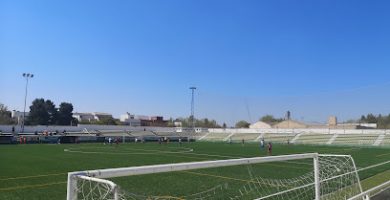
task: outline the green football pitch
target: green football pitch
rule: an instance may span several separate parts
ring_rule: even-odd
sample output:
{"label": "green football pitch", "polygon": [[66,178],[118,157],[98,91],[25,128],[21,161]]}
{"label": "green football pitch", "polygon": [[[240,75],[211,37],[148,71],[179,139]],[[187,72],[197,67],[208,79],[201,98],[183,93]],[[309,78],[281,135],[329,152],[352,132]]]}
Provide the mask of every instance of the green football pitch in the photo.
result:
{"label": "green football pitch", "polygon": [[[91,144],[64,144],[0,145],[0,199],[66,199],[66,184],[68,172],[98,169],[172,163],[227,159],[266,156],[267,152],[259,148],[259,144],[235,144],[200,142],[184,143],[180,146],[176,143],[165,144],[149,143],[131,143],[115,145]],[[240,166],[146,175],[111,179],[127,190],[139,195],[182,196],[212,189],[216,192],[220,189],[213,187],[223,185],[221,192],[227,192],[222,190],[232,190],[242,187],[248,178],[248,174],[257,173],[270,178],[287,178],[295,174],[309,172],[312,168],[311,164],[295,162],[279,162],[253,166],[250,170],[246,167]],[[279,145],[275,144],[273,148],[273,155],[282,155],[315,152],[326,154],[342,154],[351,155],[354,159],[359,170],[380,163],[385,163],[390,160],[390,148],[357,147],[345,146],[316,146],[294,145]],[[390,179],[390,163],[358,172],[364,190]]]}

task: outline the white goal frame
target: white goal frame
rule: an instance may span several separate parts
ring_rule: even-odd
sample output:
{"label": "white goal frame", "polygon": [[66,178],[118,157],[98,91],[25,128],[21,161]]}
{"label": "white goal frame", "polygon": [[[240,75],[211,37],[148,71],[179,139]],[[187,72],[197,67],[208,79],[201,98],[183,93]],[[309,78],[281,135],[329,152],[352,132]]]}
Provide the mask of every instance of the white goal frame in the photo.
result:
{"label": "white goal frame", "polygon": [[[224,160],[208,161],[165,164],[141,166],[133,167],[119,168],[105,169],[86,171],[72,172],[68,173],[67,192],[67,200],[77,200],[78,196],[77,191],[77,183],[78,179],[90,180],[109,185],[113,194],[115,200],[119,200],[118,189],[117,191],[118,186],[114,183],[103,178],[125,177],[126,176],[150,174],[168,172],[191,170],[208,168],[255,164],[271,162],[287,161],[305,159],[313,159],[314,182],[315,192],[315,200],[320,200],[320,178],[319,153],[307,153],[305,154],[284,155],[278,156],[259,157],[251,158],[232,159]],[[333,156],[348,156],[346,155],[330,155]],[[361,191],[360,181],[359,186]]]}

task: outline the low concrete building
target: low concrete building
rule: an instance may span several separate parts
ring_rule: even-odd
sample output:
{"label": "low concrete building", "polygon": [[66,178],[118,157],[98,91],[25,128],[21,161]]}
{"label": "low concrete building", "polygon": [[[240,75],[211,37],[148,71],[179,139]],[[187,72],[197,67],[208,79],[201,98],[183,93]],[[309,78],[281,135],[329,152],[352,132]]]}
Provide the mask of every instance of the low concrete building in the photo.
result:
{"label": "low concrete building", "polygon": [[151,126],[166,127],[168,125],[168,121],[163,119],[163,117],[161,116],[153,116],[148,120],[141,120],[141,125],[144,126]]}
{"label": "low concrete building", "polygon": [[107,113],[96,112],[88,113],[80,113],[76,112],[75,114],[74,112],[72,116],[78,120],[80,122],[85,122],[100,121],[104,118],[113,118],[113,116],[111,114]]}
{"label": "low concrete building", "polygon": [[175,121],[174,124],[175,127],[182,127],[182,122],[178,121]]}
{"label": "low concrete building", "polygon": [[93,115],[95,120],[99,121],[105,118],[113,118],[112,114],[99,112],[92,112],[91,114]]}
{"label": "low concrete building", "polygon": [[18,124],[22,124],[24,115],[25,115],[26,119],[29,115],[29,112],[22,112],[14,110],[12,110],[11,113],[11,118],[15,120],[17,123]]}
{"label": "low concrete building", "polygon": [[93,114],[89,113],[79,113],[75,112],[77,113],[73,113],[73,117],[77,119],[80,122],[84,121],[87,122],[95,121]]}
{"label": "low concrete building", "polygon": [[140,119],[136,119],[135,116],[136,115],[133,115],[127,112],[127,113],[120,116],[120,121],[124,123],[129,125],[130,126],[141,126],[141,121]]}
{"label": "low concrete building", "polygon": [[271,125],[268,124],[262,121],[257,121],[259,122],[256,122],[250,125],[249,128],[254,129],[265,129],[272,128]]}

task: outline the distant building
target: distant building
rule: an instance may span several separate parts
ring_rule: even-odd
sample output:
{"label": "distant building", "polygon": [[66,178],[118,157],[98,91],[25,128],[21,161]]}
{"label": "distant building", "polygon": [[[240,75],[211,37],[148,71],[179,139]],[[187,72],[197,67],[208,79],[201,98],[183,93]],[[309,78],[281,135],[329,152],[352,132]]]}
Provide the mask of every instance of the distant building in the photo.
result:
{"label": "distant building", "polygon": [[22,124],[23,120],[23,119],[24,113],[26,118],[29,116],[29,112],[22,112],[14,110],[12,110],[11,113],[11,118],[15,120],[17,123],[18,124]]}
{"label": "distant building", "polygon": [[100,121],[105,118],[113,118],[112,114],[99,112],[92,112],[94,113],[90,113],[93,115],[95,120]]}
{"label": "distant building", "polygon": [[90,113],[73,113],[73,117],[77,119],[80,122],[85,121],[83,122],[88,122],[95,121],[94,115]]}
{"label": "distant building", "polygon": [[182,122],[178,121],[175,121],[174,124],[175,127],[182,127]]}
{"label": "distant building", "polygon": [[337,117],[335,116],[330,116],[328,120],[328,124],[329,128],[335,128],[337,125]]}
{"label": "distant building", "polygon": [[278,128],[293,129],[301,128],[305,128],[309,127],[305,124],[304,123],[292,120],[286,120],[284,121],[283,121],[279,123],[274,125],[273,128]]}
{"label": "distant building", "polygon": [[74,113],[73,114],[72,116],[78,120],[80,122],[87,122],[100,121],[104,118],[113,118],[113,116],[111,114],[107,113],[96,112],[88,113],[76,113],[78,112]]}
{"label": "distant building", "polygon": [[166,127],[168,124],[168,120],[163,120],[163,117],[161,116],[153,116],[148,119],[140,119],[141,121],[141,126],[153,126]]}
{"label": "distant building", "polygon": [[141,121],[140,119],[136,119],[135,116],[136,115],[133,115],[127,112],[127,113],[120,116],[120,121],[124,123],[129,125],[130,126],[141,126]]}
{"label": "distant building", "polygon": [[360,123],[357,127],[361,129],[376,129],[377,127],[377,123]]}
{"label": "distant building", "polygon": [[266,129],[271,128],[271,125],[268,124],[262,121],[257,121],[259,122],[255,122],[255,123],[250,125],[249,128],[254,129]]}

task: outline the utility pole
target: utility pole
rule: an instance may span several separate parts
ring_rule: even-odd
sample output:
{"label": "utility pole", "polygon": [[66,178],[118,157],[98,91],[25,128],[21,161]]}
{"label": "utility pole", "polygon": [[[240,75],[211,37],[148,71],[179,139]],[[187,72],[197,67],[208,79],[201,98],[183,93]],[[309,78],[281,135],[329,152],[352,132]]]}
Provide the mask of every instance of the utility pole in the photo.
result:
{"label": "utility pole", "polygon": [[27,73],[23,73],[23,76],[26,80],[25,92],[24,105],[23,115],[22,128],[22,132],[24,132],[25,122],[26,102],[27,98],[28,86],[28,82],[29,78],[33,78],[34,76],[33,74]]}
{"label": "utility pole", "polygon": [[192,93],[191,104],[191,114],[190,116],[191,120],[191,124],[193,131],[195,127],[194,109],[194,91],[198,88],[191,86],[193,87],[188,88],[191,89]]}

